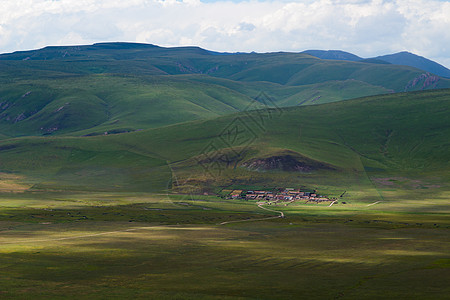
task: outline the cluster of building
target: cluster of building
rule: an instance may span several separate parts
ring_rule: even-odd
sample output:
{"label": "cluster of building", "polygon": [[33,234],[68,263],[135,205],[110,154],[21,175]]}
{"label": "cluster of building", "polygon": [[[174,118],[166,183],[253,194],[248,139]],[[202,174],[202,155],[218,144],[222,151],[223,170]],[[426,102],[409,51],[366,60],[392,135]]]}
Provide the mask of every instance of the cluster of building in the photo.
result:
{"label": "cluster of building", "polygon": [[299,189],[289,188],[282,188],[272,191],[254,190],[234,190],[230,193],[229,197],[232,199],[241,199],[263,201],[277,202],[281,202],[301,200],[306,200],[306,202],[331,202],[336,200],[332,199],[317,194],[317,191],[311,192],[306,192]]}

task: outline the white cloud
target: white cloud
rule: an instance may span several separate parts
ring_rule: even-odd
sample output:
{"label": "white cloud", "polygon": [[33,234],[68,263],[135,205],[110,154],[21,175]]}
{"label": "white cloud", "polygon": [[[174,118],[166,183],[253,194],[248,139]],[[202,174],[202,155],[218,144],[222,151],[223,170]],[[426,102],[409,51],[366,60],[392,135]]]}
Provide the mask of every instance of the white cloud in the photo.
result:
{"label": "white cloud", "polygon": [[241,1],[216,1],[208,4],[197,0],[3,0],[0,9],[0,52],[5,52],[42,47],[48,45],[79,44],[106,41],[131,41],[152,43],[165,46],[196,45],[215,51],[300,51],[308,49],[341,49],[366,57],[406,50],[431,58],[450,67],[450,2],[434,0],[307,0],[259,1],[255,0]]}

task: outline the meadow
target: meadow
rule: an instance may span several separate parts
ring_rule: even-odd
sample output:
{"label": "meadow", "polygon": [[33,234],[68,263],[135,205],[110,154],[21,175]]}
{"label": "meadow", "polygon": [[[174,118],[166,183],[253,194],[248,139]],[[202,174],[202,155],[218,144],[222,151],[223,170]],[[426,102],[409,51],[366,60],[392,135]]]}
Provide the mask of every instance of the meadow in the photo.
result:
{"label": "meadow", "polygon": [[[126,298],[149,299],[415,299],[445,299],[448,295],[449,237],[448,232],[450,224],[447,211],[423,212],[421,205],[414,206],[410,203],[381,203],[370,206],[345,199],[351,203],[330,206],[298,203],[270,208],[285,211],[286,218],[252,222],[248,220],[276,215],[258,208],[255,203],[241,200],[226,200],[213,196],[194,196],[135,193],[1,193],[0,224],[1,231],[0,246],[0,291],[3,299],[121,299]],[[243,222],[224,225],[217,224],[229,220],[247,220]],[[411,211],[395,210],[403,204]]]}

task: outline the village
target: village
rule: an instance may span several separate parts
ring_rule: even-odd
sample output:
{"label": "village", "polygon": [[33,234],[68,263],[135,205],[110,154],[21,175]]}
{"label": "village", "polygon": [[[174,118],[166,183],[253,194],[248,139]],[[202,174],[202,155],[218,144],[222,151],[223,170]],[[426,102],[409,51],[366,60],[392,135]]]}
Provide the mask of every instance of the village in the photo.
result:
{"label": "village", "polygon": [[231,199],[240,199],[262,201],[267,201],[269,205],[274,204],[288,204],[297,201],[307,201],[304,203],[319,203],[330,202],[332,204],[337,202],[337,198],[333,197],[328,197],[321,195],[320,196],[316,190],[312,192],[301,191],[300,189],[288,188],[278,188],[271,191],[259,190],[234,190],[229,193],[228,198]]}

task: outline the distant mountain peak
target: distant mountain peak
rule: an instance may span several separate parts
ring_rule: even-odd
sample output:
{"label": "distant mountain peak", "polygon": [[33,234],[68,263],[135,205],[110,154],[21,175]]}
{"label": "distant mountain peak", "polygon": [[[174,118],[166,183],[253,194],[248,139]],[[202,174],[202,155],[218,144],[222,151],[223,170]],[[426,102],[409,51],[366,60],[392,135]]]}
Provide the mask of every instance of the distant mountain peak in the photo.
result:
{"label": "distant mountain peak", "polygon": [[433,61],[426,58],[407,51],[402,51],[397,53],[381,56],[375,57],[375,59],[382,60],[388,62],[392,64],[401,65],[411,66],[434,74],[440,76],[450,78],[450,70],[447,68]]}
{"label": "distant mountain peak", "polygon": [[433,61],[405,50],[400,52],[371,58],[367,58],[365,59],[351,53],[339,50],[307,50],[302,52],[321,59],[332,60],[357,61],[361,62],[381,64],[384,62],[397,65],[402,65],[414,67],[434,74],[443,77],[450,78],[450,70],[447,68]]}

